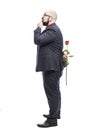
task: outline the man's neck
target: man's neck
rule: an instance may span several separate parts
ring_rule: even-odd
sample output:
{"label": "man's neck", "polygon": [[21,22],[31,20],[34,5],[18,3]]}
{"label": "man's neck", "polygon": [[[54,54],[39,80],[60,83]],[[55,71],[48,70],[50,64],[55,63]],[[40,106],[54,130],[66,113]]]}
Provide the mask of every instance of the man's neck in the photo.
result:
{"label": "man's neck", "polygon": [[48,26],[49,26],[55,23],[56,22],[49,22]]}
{"label": "man's neck", "polygon": [[52,25],[56,23],[53,23],[55,22],[48,24],[49,25],[45,27],[47,28]]}

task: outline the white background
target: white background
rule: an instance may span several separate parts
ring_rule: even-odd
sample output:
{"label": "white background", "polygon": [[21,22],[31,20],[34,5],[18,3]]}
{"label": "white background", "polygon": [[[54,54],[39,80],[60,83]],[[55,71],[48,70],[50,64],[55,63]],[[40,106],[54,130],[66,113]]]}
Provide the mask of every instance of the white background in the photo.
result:
{"label": "white background", "polygon": [[45,10],[51,9],[56,11],[58,15],[57,23],[60,27],[62,31],[64,37],[64,41],[69,39],[70,43],[69,48],[70,52],[75,56],[69,59],[70,64],[68,67],[68,84],[66,87],[65,78],[65,69],[61,80],[61,87],[62,101],[61,116],[61,120],[59,120],[59,126],[54,128],[49,129],[70,130],[76,129],[83,130],[87,129],[87,68],[87,64],[86,60],[87,60],[86,54],[87,50],[86,48],[87,36],[87,11],[86,0],[79,0],[81,1],[73,0],[31,0],[33,1],[25,0],[0,0],[0,130],[29,130],[31,129],[36,130],[40,129],[35,124],[40,123],[46,120],[41,116],[45,113],[48,113],[48,107],[47,102],[44,91],[43,86],[41,73],[35,73],[36,57],[36,47],[33,41],[33,32],[41,18]]}

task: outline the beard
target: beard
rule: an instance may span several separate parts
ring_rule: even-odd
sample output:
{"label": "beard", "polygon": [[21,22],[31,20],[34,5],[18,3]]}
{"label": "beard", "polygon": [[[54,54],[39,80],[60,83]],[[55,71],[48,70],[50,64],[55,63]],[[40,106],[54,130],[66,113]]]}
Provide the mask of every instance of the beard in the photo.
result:
{"label": "beard", "polygon": [[43,26],[48,26],[49,22],[49,20],[45,22],[43,21],[42,20]]}

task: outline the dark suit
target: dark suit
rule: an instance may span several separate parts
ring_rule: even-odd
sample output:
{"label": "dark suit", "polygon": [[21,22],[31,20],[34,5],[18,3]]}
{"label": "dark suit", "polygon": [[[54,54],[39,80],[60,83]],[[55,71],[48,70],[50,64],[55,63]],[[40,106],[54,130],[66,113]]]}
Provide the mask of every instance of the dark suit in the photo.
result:
{"label": "dark suit", "polygon": [[38,44],[37,51],[37,62],[36,71],[47,71],[52,70],[59,71],[57,70],[62,69],[63,65],[62,57],[63,41],[62,35],[60,30],[56,24],[53,24],[51,25],[45,30],[41,33],[41,29],[39,28],[37,28],[34,32],[34,41],[37,46]]}
{"label": "dark suit", "polygon": [[57,119],[60,113],[61,101],[61,97],[59,87],[59,81],[63,68],[63,60],[62,56],[63,42],[63,37],[61,32],[58,26],[54,23],[46,28],[43,32],[41,32],[41,28],[38,27],[34,32],[34,42],[37,46],[37,58],[36,71],[42,71],[43,73],[43,79],[44,87],[48,101],[48,102],[50,109],[49,114],[49,118],[52,118]]}

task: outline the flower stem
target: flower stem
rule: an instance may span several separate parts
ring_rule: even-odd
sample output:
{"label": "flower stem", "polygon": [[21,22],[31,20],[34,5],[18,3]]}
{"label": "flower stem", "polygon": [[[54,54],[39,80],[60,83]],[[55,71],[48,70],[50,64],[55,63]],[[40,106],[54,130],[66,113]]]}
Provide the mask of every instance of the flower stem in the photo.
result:
{"label": "flower stem", "polygon": [[[66,87],[67,85],[67,65],[66,67]],[[68,52],[68,45],[66,45],[66,48]],[[68,56],[68,53],[67,54]],[[67,58],[68,58],[68,57],[67,56]]]}
{"label": "flower stem", "polygon": [[67,65],[66,67],[66,87],[67,85]]}

